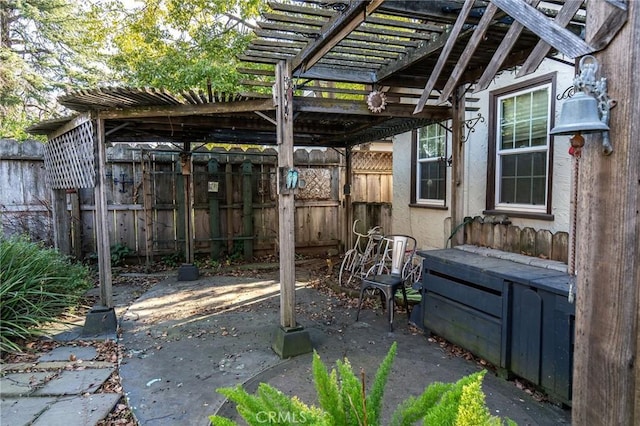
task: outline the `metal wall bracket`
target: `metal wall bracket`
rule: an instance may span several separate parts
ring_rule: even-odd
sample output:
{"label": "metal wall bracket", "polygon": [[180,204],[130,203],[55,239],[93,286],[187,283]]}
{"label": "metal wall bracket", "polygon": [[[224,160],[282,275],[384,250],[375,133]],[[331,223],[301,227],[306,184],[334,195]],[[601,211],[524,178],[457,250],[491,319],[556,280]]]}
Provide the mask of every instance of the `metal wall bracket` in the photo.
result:
{"label": "metal wall bracket", "polygon": [[475,132],[475,127],[476,127],[478,123],[483,123],[485,122],[485,118],[481,115],[482,114],[478,112],[477,117],[470,119],[464,121],[464,124],[467,130],[466,135],[462,136],[462,141],[463,143],[467,141],[471,133]]}
{"label": "metal wall bracket", "polygon": [[[467,141],[471,133],[475,132],[475,128],[478,123],[484,123],[485,119],[479,111],[476,117],[472,118],[464,121],[463,124],[467,130],[466,135],[462,135],[462,141],[463,143]],[[449,132],[452,132],[452,129],[443,125],[442,123],[437,123]]]}

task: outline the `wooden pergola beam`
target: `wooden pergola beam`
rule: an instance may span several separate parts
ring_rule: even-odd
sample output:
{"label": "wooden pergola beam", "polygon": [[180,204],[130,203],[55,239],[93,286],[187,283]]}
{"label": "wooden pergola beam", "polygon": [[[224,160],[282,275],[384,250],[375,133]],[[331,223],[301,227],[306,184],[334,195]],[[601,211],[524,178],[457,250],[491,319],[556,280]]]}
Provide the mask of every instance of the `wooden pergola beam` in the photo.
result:
{"label": "wooden pergola beam", "polygon": [[441,103],[446,102],[449,97],[458,84],[469,62],[493,20],[494,16],[498,10],[497,6],[491,2],[484,12],[480,21],[458,61],[436,103]]}
{"label": "wooden pergola beam", "polygon": [[467,18],[476,1],[472,0],[466,0],[462,8],[459,13],[458,17],[448,36],[446,43],[440,54],[439,58],[430,75],[429,79],[424,88],[421,96],[414,110],[416,114],[422,111],[443,69],[460,33]]}
{"label": "wooden pergola beam", "polygon": [[[499,70],[521,34],[524,27],[520,22],[514,21],[508,31],[495,53],[491,61],[485,69],[482,75],[476,84],[473,93],[486,89]],[[540,0],[528,0],[533,7],[537,6]],[[575,0],[579,3],[582,3],[582,0]]]}
{"label": "wooden pergola beam", "polygon": [[320,98],[296,97],[294,100],[294,111],[337,114],[361,115],[375,117],[417,118],[423,117],[428,119],[434,116],[450,117],[451,111],[451,107],[439,106],[429,106],[419,113],[414,115],[413,111],[414,105],[410,104],[402,104],[392,103],[388,104],[384,110],[379,113],[374,113],[369,110],[364,100],[360,101]]}
{"label": "wooden pergola beam", "polygon": [[160,106],[138,107],[123,109],[120,108],[116,109],[103,110],[98,113],[100,118],[107,119],[141,118],[159,116],[179,116],[247,112],[275,110],[271,97],[266,99],[247,100],[227,102],[200,104],[164,105]]}
{"label": "wooden pergola beam", "polygon": [[74,129],[84,123],[92,119],[91,113],[87,112],[78,115],[70,121],[54,131],[48,134],[47,135],[48,139],[50,140],[62,135]]}
{"label": "wooden pergola beam", "polygon": [[336,69],[328,66],[316,65],[312,69],[304,71],[300,69],[293,72],[293,76],[297,78],[315,79],[329,81],[342,81],[346,79],[353,83],[372,84],[376,82],[376,73],[371,71],[364,71],[355,69],[351,69],[346,71],[336,71]]}
{"label": "wooden pergola beam", "polygon": [[324,55],[341,41],[363,22],[369,14],[373,13],[376,9],[382,5],[383,0],[373,0],[370,2],[349,2],[347,8],[342,14],[333,16],[322,28],[319,37],[296,55],[291,61],[292,70],[294,71],[302,66],[305,71],[314,66]]}
{"label": "wooden pergola beam", "polygon": [[576,58],[591,53],[595,50],[575,34],[547,18],[543,13],[528,4],[523,0],[514,1],[512,0],[490,0],[497,6],[553,47],[566,56],[572,58]]}
{"label": "wooden pergola beam", "polygon": [[[447,34],[443,34],[435,40],[424,44],[420,46],[407,55],[400,57],[397,61],[391,62],[388,66],[384,67],[377,71],[376,75],[378,80],[383,80],[388,77],[393,75],[402,70],[420,61],[441,49],[444,47],[449,39]],[[465,34],[468,32],[464,31],[460,34]]]}
{"label": "wooden pergola beam", "polygon": [[[548,43],[543,40],[540,40],[531,53],[523,65],[518,71],[516,77],[521,77],[529,74],[535,71],[550,51],[551,47]],[[583,2],[582,0],[567,0],[556,17],[554,22],[563,27],[569,23],[581,6]]]}

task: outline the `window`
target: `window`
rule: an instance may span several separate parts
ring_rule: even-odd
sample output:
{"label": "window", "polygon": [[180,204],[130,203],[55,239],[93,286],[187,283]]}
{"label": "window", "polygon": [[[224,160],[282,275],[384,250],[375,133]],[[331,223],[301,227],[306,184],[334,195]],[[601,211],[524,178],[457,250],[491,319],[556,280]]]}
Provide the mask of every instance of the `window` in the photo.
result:
{"label": "window", "polygon": [[530,213],[550,214],[551,143],[549,134],[554,86],[552,78],[546,77],[543,82],[538,79],[534,82],[516,89],[509,89],[491,94],[491,104],[492,128],[490,132],[488,181],[494,186],[487,191],[488,196],[487,205],[488,210]]}
{"label": "window", "polygon": [[415,167],[413,183],[412,202],[417,204],[437,206],[444,206],[446,197],[446,163],[444,160],[446,157],[446,140],[447,130],[442,124],[432,124],[417,130],[414,140],[413,155]]}

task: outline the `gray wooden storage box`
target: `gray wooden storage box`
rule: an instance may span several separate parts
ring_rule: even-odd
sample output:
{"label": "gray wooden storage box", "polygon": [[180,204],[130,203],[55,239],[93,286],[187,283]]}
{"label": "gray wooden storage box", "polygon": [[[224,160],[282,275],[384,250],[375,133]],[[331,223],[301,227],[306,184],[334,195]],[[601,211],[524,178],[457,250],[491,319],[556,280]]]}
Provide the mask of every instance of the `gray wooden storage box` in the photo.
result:
{"label": "gray wooden storage box", "polygon": [[570,405],[571,393],[574,320],[574,305],[567,300],[570,276],[563,272],[490,257],[455,249],[444,249],[418,252],[423,258],[422,296],[421,307],[424,329],[438,335],[488,361],[498,368],[499,373],[519,376],[541,387],[551,398]]}

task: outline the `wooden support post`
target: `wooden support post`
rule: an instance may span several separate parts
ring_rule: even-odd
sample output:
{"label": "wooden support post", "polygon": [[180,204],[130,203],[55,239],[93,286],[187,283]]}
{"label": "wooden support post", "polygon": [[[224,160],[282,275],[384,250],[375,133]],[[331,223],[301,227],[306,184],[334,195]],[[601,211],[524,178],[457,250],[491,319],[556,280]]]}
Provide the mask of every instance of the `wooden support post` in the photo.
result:
{"label": "wooden support post", "polygon": [[221,188],[220,189],[219,168],[219,163],[217,159],[211,159],[208,163],[208,172],[209,176],[208,183],[209,187],[208,190],[209,218],[211,245],[210,246],[210,254],[212,259],[217,259],[220,255],[220,241],[219,239],[221,235],[220,226],[220,206],[219,195]]}
{"label": "wooden support post", "polygon": [[[605,50],[595,55],[599,63],[599,74],[607,79],[609,96],[619,103],[610,113],[610,135],[613,152],[609,157],[602,154],[601,134],[584,135],[586,142],[580,162],[578,194],[576,254],[577,285],[576,320],[572,412],[572,423],[578,425],[640,425],[640,152],[640,82],[636,74],[640,66],[640,2],[628,1],[628,21]],[[587,17],[587,44],[593,35],[591,31],[606,25],[608,2],[589,2]]]}
{"label": "wooden support post", "polygon": [[295,234],[294,230],[295,214],[295,203],[293,190],[283,191],[282,171],[293,167],[293,103],[291,73],[290,64],[280,62],[277,67],[277,94],[278,98],[277,113],[278,168],[279,216],[280,273],[281,289],[281,313],[280,318],[282,327],[291,328],[298,326],[295,319]]}
{"label": "wooden support post", "polygon": [[295,317],[295,202],[293,189],[284,190],[283,173],[293,167],[293,84],[291,76],[291,63],[282,61],[276,65],[277,130],[278,154],[278,175],[277,182],[279,197],[278,209],[279,217],[280,275],[280,327],[276,331],[272,344],[272,348],[281,358],[285,358],[311,352],[312,348],[308,332],[302,329],[297,323]]}
{"label": "wooden support post", "polygon": [[254,232],[253,225],[253,184],[252,186],[253,175],[252,171],[253,167],[250,160],[245,160],[242,165],[243,211],[243,233],[245,237],[244,244],[244,256],[245,260],[251,260],[253,257],[253,236]]}
{"label": "wooden support post", "polygon": [[[464,85],[458,87],[457,91],[453,94],[452,135],[452,149],[451,156],[452,160],[451,169],[451,229],[452,233],[463,221],[464,217],[464,146],[465,98],[465,90]],[[451,245],[454,246],[464,244],[464,231],[461,227],[453,236],[451,240]]]}
{"label": "wooden support post", "polygon": [[98,265],[100,289],[100,298],[99,305],[94,306],[87,315],[82,332],[83,337],[96,337],[114,339],[117,328],[117,321],[113,303],[112,280],[109,234],[107,221],[108,211],[106,189],[106,154],[105,127],[103,119],[98,117],[97,122],[94,158],[97,166],[97,173],[94,190],[95,200],[95,212],[96,244],[98,256]]}
{"label": "wooden support post", "polygon": [[109,308],[113,308],[112,278],[109,235],[108,230],[108,208],[107,203],[106,164],[106,150],[104,132],[104,119],[97,119],[96,161],[97,165],[97,173],[94,191],[95,199],[96,244],[98,256],[99,275],[100,287],[100,304],[105,307]]}
{"label": "wooden support post", "polygon": [[54,231],[54,243],[56,248],[63,254],[71,254],[70,238],[71,230],[69,213],[67,209],[67,198],[65,189],[52,189],[52,196],[53,218],[55,222]]}

